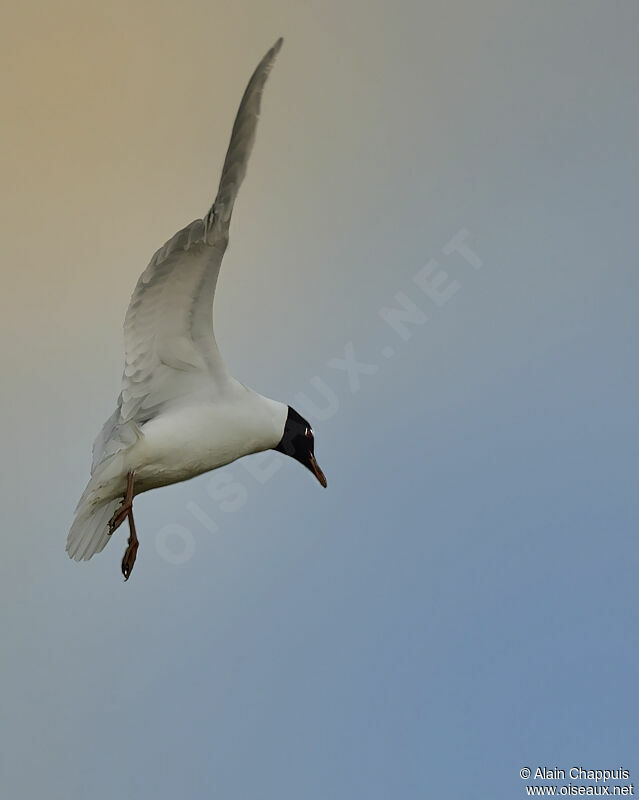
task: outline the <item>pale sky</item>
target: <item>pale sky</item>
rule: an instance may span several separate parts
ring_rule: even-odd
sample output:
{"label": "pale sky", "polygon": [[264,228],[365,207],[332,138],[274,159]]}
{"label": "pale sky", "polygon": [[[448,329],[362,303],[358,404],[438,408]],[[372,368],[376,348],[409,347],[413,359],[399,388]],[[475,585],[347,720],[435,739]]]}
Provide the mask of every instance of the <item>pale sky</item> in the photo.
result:
{"label": "pale sky", "polygon": [[[543,764],[636,770],[637,563],[636,418],[636,165],[639,8],[633,3],[437,0],[433,2],[368,3],[52,2],[32,1],[5,9],[0,37],[3,311],[0,321],[3,374],[3,557],[0,561],[1,642],[0,785],[11,800],[111,800],[115,797],[297,800],[524,796],[520,768]],[[329,480],[325,492],[298,466],[273,456],[233,464],[218,473],[136,499],[141,547],[133,577],[125,586],[119,573],[125,530],[88,564],[71,563],[63,550],[75,503],[87,479],[92,440],[115,405],[122,365],[122,321],[133,286],[154,251],[179,228],[206,211],[214,195],[237,104],[255,64],[280,34],[286,40],[265,92],[257,141],[235,212],[216,302],[216,336],[236,377],[275,399],[313,406],[317,456]],[[458,290],[439,306],[414,280],[424,268]],[[383,319],[381,308],[413,308],[406,340]],[[449,245],[463,230],[480,266]],[[339,364],[351,356],[367,367],[350,376]]]}

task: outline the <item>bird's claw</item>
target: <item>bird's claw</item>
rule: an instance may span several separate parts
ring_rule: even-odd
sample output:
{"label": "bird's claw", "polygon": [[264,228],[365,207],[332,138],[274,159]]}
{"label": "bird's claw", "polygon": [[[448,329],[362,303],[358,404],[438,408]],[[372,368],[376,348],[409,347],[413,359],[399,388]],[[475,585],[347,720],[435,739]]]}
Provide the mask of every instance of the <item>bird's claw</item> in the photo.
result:
{"label": "bird's claw", "polygon": [[132,509],[132,503],[128,503],[125,501],[118,508],[109,521],[108,526],[108,532],[110,536],[116,529],[120,527],[127,518]]}
{"label": "bird's claw", "polygon": [[121,568],[125,583],[129,578],[135,563],[139,543],[137,540],[129,543],[122,560]]}

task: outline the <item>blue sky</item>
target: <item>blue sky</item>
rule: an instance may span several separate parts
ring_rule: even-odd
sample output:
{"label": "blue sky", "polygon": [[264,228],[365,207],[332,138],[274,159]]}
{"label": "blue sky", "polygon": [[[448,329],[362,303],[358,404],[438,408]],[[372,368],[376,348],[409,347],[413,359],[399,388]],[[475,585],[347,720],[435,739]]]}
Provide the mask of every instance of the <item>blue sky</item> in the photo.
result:
{"label": "blue sky", "polygon": [[[2,666],[0,776],[8,797],[57,800],[135,798],[343,798],[524,796],[521,767],[638,768],[635,742],[637,633],[636,358],[636,47],[639,13],[634,4],[499,2],[367,4],[209,4],[80,6],[64,0],[48,23],[38,2],[16,8],[3,34],[8,125],[3,134],[6,313],[2,321],[5,376],[4,558],[0,567]],[[121,321],[135,281],[156,247],[210,203],[238,100],[253,66],[280,33],[286,42],[267,88],[257,143],[237,207],[215,307],[219,346],[237,377],[268,395],[297,404],[301,392],[321,408],[321,386],[334,409],[312,419],[327,491],[296,465],[275,454],[137,498],[136,518],[142,542],[133,578],[123,586],[119,572],[125,532],[88,564],[71,563],[63,551],[73,508],[86,480],[91,441],[116,400],[121,366]],[[459,290],[439,307],[416,284],[413,277],[434,259]],[[379,309],[398,306],[397,293],[429,320],[408,326],[406,341],[383,320]],[[445,247],[461,230],[482,265],[478,268]],[[372,369],[355,376],[335,366],[348,352]]]}

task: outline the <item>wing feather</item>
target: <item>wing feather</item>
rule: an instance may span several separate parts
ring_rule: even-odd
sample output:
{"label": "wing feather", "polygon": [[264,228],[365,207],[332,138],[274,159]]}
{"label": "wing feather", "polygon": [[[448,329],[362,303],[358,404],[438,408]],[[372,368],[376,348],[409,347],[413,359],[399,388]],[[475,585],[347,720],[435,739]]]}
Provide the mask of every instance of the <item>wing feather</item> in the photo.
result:
{"label": "wing feather", "polygon": [[206,391],[213,393],[223,391],[225,383],[231,379],[215,342],[212,307],[219,271],[228,242],[228,231],[233,208],[255,139],[264,85],[283,42],[280,38],[259,63],[245,90],[234,124],[215,201],[204,219],[198,219],[179,231],[156,252],[138,281],[127,311],[124,325],[125,361],[121,392],[116,410],[94,442],[92,473],[107,459],[131,445],[139,434],[140,427],[163,408],[192,393]]}
{"label": "wing feather", "polygon": [[235,120],[216,199],[211,210],[220,224],[228,226],[237,194],[245,175],[249,157],[255,140],[257,125],[260,113],[263,90],[277,55],[282,47],[283,39],[279,38],[257,66],[248,84],[241,101]]}

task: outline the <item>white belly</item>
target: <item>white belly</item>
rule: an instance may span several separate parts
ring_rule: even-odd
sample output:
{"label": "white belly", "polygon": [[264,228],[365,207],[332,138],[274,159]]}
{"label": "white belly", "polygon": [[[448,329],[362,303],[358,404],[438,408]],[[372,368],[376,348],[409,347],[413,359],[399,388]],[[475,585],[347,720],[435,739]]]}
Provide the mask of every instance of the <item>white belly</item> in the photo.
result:
{"label": "white belly", "polygon": [[286,407],[251,392],[242,398],[242,402],[232,402],[221,404],[204,404],[187,406],[163,413],[142,426],[143,437],[127,452],[127,470],[135,470],[136,493],[182,481],[229,463],[242,456],[275,447],[281,439],[286,416]]}

